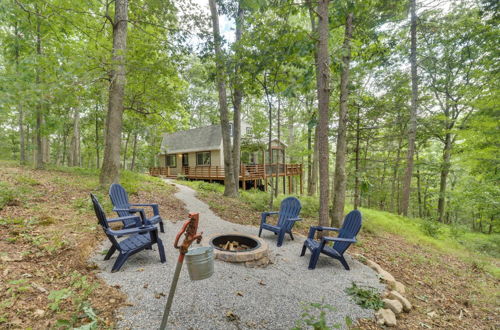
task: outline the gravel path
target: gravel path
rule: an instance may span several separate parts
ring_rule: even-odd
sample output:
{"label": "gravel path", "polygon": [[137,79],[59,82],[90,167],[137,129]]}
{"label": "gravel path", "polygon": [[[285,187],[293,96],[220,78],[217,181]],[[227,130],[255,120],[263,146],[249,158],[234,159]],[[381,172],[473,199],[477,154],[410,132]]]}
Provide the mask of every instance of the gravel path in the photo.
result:
{"label": "gravel path", "polygon": [[[299,256],[304,237],[296,234],[294,242],[287,237],[282,247],[277,248],[274,233],[264,232],[262,236],[269,244],[271,256],[274,263],[265,268],[248,268],[243,265],[227,263],[215,259],[215,273],[210,279],[190,282],[186,267],[182,269],[169,321],[169,329],[289,329],[293,327],[303,311],[303,303],[322,302],[331,305],[336,310],[327,314],[328,324],[339,323],[345,327],[345,316],[354,319],[373,316],[373,311],[364,309],[355,304],[344,291],[353,281],[360,285],[366,285],[382,289],[375,272],[351,258],[347,257],[351,270],[346,272],[339,262],[325,256],[320,257],[316,269],[312,271],[307,269],[310,253],[303,257]],[[165,228],[166,233],[161,235],[166,251],[168,261],[164,264],[160,264],[157,249],[141,252],[129,258],[119,273],[109,273],[116,256],[105,262],[101,254],[96,254],[92,259],[103,271],[99,274],[109,285],[120,285],[122,291],[126,293],[132,306],[125,307],[119,310],[120,321],[118,325],[119,329],[157,329],[160,323],[174,270],[178,253],[173,247],[173,240],[183,221],[172,222],[168,221]],[[199,230],[208,235],[216,233],[238,231],[256,235],[259,228],[231,223],[223,220],[213,213],[206,204],[195,197],[195,190],[178,184],[179,191],[175,196],[186,204],[187,211],[200,213],[200,221]],[[98,252],[109,247],[109,243],[105,242]],[[168,219],[168,215],[162,213],[163,219]]]}

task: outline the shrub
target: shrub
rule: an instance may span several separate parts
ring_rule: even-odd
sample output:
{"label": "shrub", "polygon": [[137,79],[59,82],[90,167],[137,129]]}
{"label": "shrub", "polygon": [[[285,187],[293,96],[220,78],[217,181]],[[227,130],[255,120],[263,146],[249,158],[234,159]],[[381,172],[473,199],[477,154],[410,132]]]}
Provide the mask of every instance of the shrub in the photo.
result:
{"label": "shrub", "polygon": [[214,192],[221,192],[221,194],[224,190],[224,186],[220,184],[216,183],[201,182],[198,184],[198,188],[203,191]]}
{"label": "shrub", "polygon": [[429,220],[425,220],[420,224],[420,228],[422,232],[426,235],[434,238],[438,238],[443,232],[443,230],[440,224],[435,221]]}
{"label": "shrub", "polygon": [[363,288],[358,286],[353,282],[351,287],[346,289],[346,291],[349,295],[353,296],[354,301],[360,306],[364,308],[376,310],[383,308],[384,304],[381,299],[377,291],[373,288],[367,287],[369,288]]}
{"label": "shrub", "polygon": [[247,203],[254,209],[261,212],[270,210],[269,209],[270,195],[267,193],[256,190],[252,190],[248,191],[241,191],[241,199],[245,202]]}
{"label": "shrub", "polygon": [[451,238],[458,239],[464,235],[465,234],[465,230],[461,227],[456,225],[452,225],[451,227],[450,225],[450,229],[449,233]]}
{"label": "shrub", "polygon": [[5,206],[10,205],[11,205],[16,202],[16,195],[14,191],[8,188],[8,186],[2,182],[0,182],[0,210],[2,210]]}

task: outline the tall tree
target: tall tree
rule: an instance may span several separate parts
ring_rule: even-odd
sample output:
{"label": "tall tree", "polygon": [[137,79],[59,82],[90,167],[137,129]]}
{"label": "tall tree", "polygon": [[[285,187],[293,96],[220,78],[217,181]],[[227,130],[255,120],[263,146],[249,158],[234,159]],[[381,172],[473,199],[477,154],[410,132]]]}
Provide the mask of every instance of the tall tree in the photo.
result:
{"label": "tall tree", "polygon": [[410,0],[410,4],[411,26],[410,30],[411,38],[410,54],[411,76],[411,89],[412,91],[410,113],[410,120],[408,128],[408,141],[407,160],[405,173],[403,181],[403,185],[399,213],[407,216],[408,212],[410,197],[411,182],[413,174],[414,160],[415,145],[417,125],[418,93],[417,57],[417,23],[416,0]]}
{"label": "tall tree", "polygon": [[100,177],[100,185],[107,185],[114,182],[118,182],[119,178],[121,137],[123,118],[126,77],[125,63],[126,59],[127,41],[128,0],[115,0],[115,16],[111,23],[113,31],[112,67],[110,75],[110,80],[108,109],[106,122],[105,139],[105,145],[103,161]]}
{"label": "tall tree", "polygon": [[482,88],[475,74],[482,63],[475,59],[479,59],[481,50],[475,42],[475,37],[482,27],[478,17],[477,11],[471,12],[464,8],[460,8],[453,12],[445,15],[435,12],[430,12],[420,21],[424,24],[423,28],[419,29],[422,41],[420,49],[422,74],[426,77],[425,82],[427,89],[434,98],[434,105],[430,108],[431,116],[427,124],[433,135],[443,144],[437,212],[438,221],[444,222],[446,209],[448,178],[452,164],[452,153],[460,131],[464,129],[467,122],[474,110],[473,103],[478,97],[478,91]]}
{"label": "tall tree", "polygon": [[329,150],[328,135],[329,113],[329,106],[330,86],[329,88],[330,74],[328,45],[329,37],[329,0],[319,0],[317,9],[318,21],[317,64],[317,78],[318,112],[319,116],[318,129],[319,176],[320,188],[319,203],[320,201],[319,216],[319,224],[324,226],[328,225],[329,187]]}
{"label": "tall tree", "polygon": [[234,176],[236,187],[235,195],[238,195],[238,190],[240,170],[241,139],[241,109],[243,97],[243,84],[240,73],[241,67],[241,59],[238,55],[237,47],[242,38],[244,18],[244,11],[242,7],[242,0],[238,1],[238,6],[235,21],[236,25],[235,36],[235,67],[232,81],[233,99],[232,97],[233,105],[233,141],[232,152]]}
{"label": "tall tree", "polygon": [[70,144],[70,151],[68,155],[69,157],[68,166],[81,166],[81,156],[80,133],[80,110],[77,106],[74,109],[73,125],[73,129]]}
{"label": "tall tree", "polygon": [[[44,156],[44,152],[46,139],[43,135],[44,128],[43,107],[43,95],[39,95],[36,113],[36,149],[35,166],[37,169],[41,169],[45,167]],[[35,4],[36,24],[36,52],[38,61],[38,65],[36,67],[36,76],[35,81],[40,91],[42,90],[41,86],[42,56],[42,47],[41,14],[37,4]]]}
{"label": "tall tree", "polygon": [[226,86],[226,78],[224,60],[221,47],[222,39],[220,34],[219,21],[219,17],[215,0],[209,0],[209,4],[211,13],[213,33],[214,46],[216,61],[216,79],[219,98],[219,109],[223,143],[224,169],[225,176],[224,181],[225,188],[224,193],[225,196],[236,197],[238,194],[238,188],[233,167],[234,165],[232,155],[232,146],[230,133],[231,133],[227,103]]}
{"label": "tall tree", "polygon": [[[351,7],[347,13],[345,24],[345,32],[342,50],[342,65],[340,85],[340,93],[339,114],[336,153],[335,172],[334,177],[333,204],[331,225],[336,227],[340,226],[343,218],[345,201],[346,187],[346,167],[347,139],[348,99],[349,95],[348,89],[350,68],[351,52],[351,41],[353,30],[353,13]],[[349,3],[350,7],[353,4]]]}

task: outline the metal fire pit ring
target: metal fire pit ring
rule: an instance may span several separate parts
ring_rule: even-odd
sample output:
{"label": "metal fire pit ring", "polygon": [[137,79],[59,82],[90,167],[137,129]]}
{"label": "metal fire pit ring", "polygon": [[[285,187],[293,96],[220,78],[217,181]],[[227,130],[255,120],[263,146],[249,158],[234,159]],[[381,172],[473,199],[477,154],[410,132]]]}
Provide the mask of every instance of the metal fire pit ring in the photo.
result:
{"label": "metal fire pit ring", "polygon": [[[229,233],[220,233],[212,235],[203,240],[203,246],[210,246],[214,247],[215,258],[223,261],[230,262],[240,263],[245,262],[254,261],[268,256],[268,244],[262,239],[256,236],[242,233],[238,232],[233,232]],[[231,251],[222,249],[217,246],[216,247],[217,241],[214,245],[214,241],[221,237],[232,237],[236,236],[241,238],[246,241],[254,241],[258,244],[256,246],[246,250],[242,251]]]}
{"label": "metal fire pit ring", "polygon": [[[247,252],[252,251],[259,248],[261,244],[259,241],[247,235],[243,235],[239,234],[236,235],[228,234],[217,236],[210,239],[209,243],[214,249],[222,251],[227,251],[232,253]],[[220,248],[220,244],[226,243],[228,241],[236,241],[249,247],[250,248],[240,251],[231,251],[226,249]]]}

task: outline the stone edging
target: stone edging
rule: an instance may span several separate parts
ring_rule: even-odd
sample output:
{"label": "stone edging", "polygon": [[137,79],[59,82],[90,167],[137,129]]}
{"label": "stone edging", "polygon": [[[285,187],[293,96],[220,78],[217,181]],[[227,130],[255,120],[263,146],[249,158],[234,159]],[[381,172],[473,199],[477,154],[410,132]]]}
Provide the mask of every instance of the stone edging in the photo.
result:
{"label": "stone edging", "polygon": [[378,325],[397,326],[396,315],[402,312],[409,312],[412,308],[412,304],[403,295],[405,292],[405,286],[394,278],[390,273],[383,269],[380,265],[373,261],[368,259],[362,255],[359,254],[355,257],[377,272],[381,281],[387,284],[389,290],[384,292],[382,296],[384,304],[384,308],[378,310],[375,314],[376,320]]}

